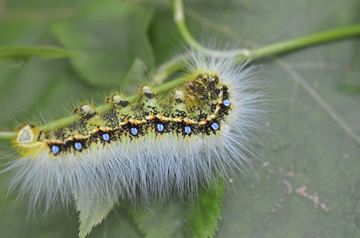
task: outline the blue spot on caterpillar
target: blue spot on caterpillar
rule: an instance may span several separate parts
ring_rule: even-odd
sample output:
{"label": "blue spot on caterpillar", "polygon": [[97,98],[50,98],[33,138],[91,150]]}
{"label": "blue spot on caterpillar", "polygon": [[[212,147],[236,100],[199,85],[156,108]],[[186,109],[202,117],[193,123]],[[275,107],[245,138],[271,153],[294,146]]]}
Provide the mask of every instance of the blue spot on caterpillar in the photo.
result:
{"label": "blue spot on caterpillar", "polygon": [[164,125],[160,123],[156,125],[158,133],[159,132],[163,132],[164,130]]}
{"label": "blue spot on caterpillar", "polygon": [[185,134],[189,135],[191,132],[191,127],[187,126],[185,126],[184,129]]}
{"label": "blue spot on caterpillar", "polygon": [[229,100],[227,99],[223,101],[223,105],[227,107],[229,107],[231,104]]}
{"label": "blue spot on caterpillar", "polygon": [[211,125],[211,128],[214,130],[218,130],[219,128],[219,124],[215,122]]}
{"label": "blue spot on caterpillar", "polygon": [[262,115],[263,111],[259,103],[262,98],[257,81],[249,76],[253,74],[250,67],[236,66],[231,59],[195,56],[193,66],[185,76],[187,80],[184,84],[163,95],[158,95],[148,86],[141,87],[135,101],[119,94],[110,95],[107,100],[109,110],[98,112],[89,105],[82,105],[75,111],[81,119],[70,125],[48,131],[42,131],[38,128],[28,125],[21,128],[14,144],[20,155],[7,170],[15,173],[10,183],[11,188],[19,188],[21,195],[27,194],[34,208],[42,201],[50,208],[55,202],[67,203],[72,200],[83,201],[91,197],[94,201],[106,199],[113,202],[123,199],[148,201],[153,198],[164,198],[174,194],[181,196],[193,196],[197,191],[199,183],[209,185],[213,176],[219,176],[225,179],[252,165],[252,146],[249,145],[256,139],[256,134],[263,128]]}
{"label": "blue spot on caterpillar", "polygon": [[74,144],[74,148],[78,151],[80,151],[82,149],[82,145],[81,142],[75,142]]}
{"label": "blue spot on caterpillar", "polygon": [[102,136],[103,140],[106,142],[108,142],[110,139],[110,137],[108,133],[104,133]]}
{"label": "blue spot on caterpillar", "polygon": [[131,129],[131,133],[134,137],[135,136],[138,134],[138,129],[134,127],[132,128]]}
{"label": "blue spot on caterpillar", "polygon": [[51,148],[52,153],[56,155],[57,154],[60,152],[60,149],[58,145],[52,145]]}

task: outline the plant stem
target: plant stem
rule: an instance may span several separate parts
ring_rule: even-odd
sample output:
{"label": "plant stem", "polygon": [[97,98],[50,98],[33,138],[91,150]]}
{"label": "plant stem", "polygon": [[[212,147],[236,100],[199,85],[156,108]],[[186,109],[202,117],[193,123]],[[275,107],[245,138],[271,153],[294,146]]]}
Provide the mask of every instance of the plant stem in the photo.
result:
{"label": "plant stem", "polygon": [[225,57],[230,55],[234,55],[234,53],[238,54],[239,55],[248,56],[249,52],[247,49],[240,49],[228,51],[220,51],[207,48],[202,45],[197,41],[195,39],[192,35],[188,29],[186,24],[185,19],[183,8],[183,4],[182,0],[174,0],[174,21],[179,31],[187,44],[194,49],[209,55],[219,56],[223,56]]}
{"label": "plant stem", "polygon": [[330,30],[316,33],[306,36],[297,38],[290,40],[272,44],[250,51],[250,58],[252,61],[258,59],[264,58],[272,56],[279,55],[306,48],[321,44],[327,43],[353,37],[360,36],[360,24],[351,25],[337,28]]}
{"label": "plant stem", "polygon": [[[212,50],[204,47],[195,40],[187,28],[185,21],[183,9],[182,0],[174,0],[174,14],[175,22],[185,42],[195,49],[209,55],[225,56],[230,54],[238,58],[239,63],[246,61],[252,61],[269,57],[283,54],[321,44],[343,39],[360,36],[360,24],[351,25],[309,35],[290,40],[272,44],[251,50],[241,49],[230,51],[225,51],[221,52]],[[161,83],[170,76],[181,69],[184,65],[184,61],[189,58],[189,55],[183,55],[168,62],[162,66],[160,66],[154,77],[156,82]],[[57,129],[75,122],[81,118],[77,115],[72,115],[49,123],[39,127],[40,130],[47,131]],[[176,87],[185,83],[186,78],[179,78],[164,84],[153,91],[158,94],[167,92]],[[16,136],[16,132],[0,132],[0,140],[11,140]],[[97,107],[95,109],[99,114],[112,108],[110,104],[104,104]],[[129,98],[130,103],[136,100],[136,96],[133,96]]]}
{"label": "plant stem", "polygon": [[[188,29],[185,20],[185,16],[183,8],[183,0],[174,0],[174,21],[181,35],[186,43],[192,48],[202,52],[205,54],[225,57],[230,55],[233,57],[237,58],[239,63],[247,61],[252,61],[272,56],[275,56],[292,52],[297,50],[306,48],[321,44],[343,39],[360,36],[360,24],[358,24],[332,29],[332,30],[315,33],[310,35],[272,44],[251,50],[247,49],[237,49],[229,51],[215,51],[204,47],[194,38]],[[163,70],[157,74],[158,76],[157,81],[161,81],[158,79],[165,79],[180,69],[183,65],[184,58],[175,58],[175,59],[159,67]]]}
{"label": "plant stem", "polygon": [[158,67],[158,68],[155,73],[153,78],[153,82],[158,85],[159,85],[163,84],[165,80],[178,71],[184,66],[184,62],[186,62],[186,60],[190,58],[190,54],[186,53],[188,54],[184,54],[177,56]]}
{"label": "plant stem", "polygon": [[[39,129],[43,131],[47,131],[54,130],[73,123],[80,119],[80,115],[70,115],[72,116],[65,117],[47,124],[40,126]],[[160,94],[165,93],[176,87],[180,86],[186,82],[187,78],[183,77],[182,78],[178,78],[175,80],[169,82],[158,87],[153,90],[155,94]],[[96,107],[95,109],[97,113],[102,113],[107,111],[111,109],[113,105],[109,104],[104,104]],[[129,103],[131,103],[135,101],[138,97],[134,95],[129,98],[128,99]]]}
{"label": "plant stem", "polygon": [[187,43],[192,47],[197,50],[204,52],[208,52],[209,50],[196,41],[188,29],[186,25],[185,20],[182,0],[174,0],[174,21],[186,43]]}
{"label": "plant stem", "polygon": [[[242,49],[239,55],[235,53],[236,49],[232,54],[232,55],[238,58],[238,62],[241,63],[247,61],[252,61],[280,55],[289,53],[306,48],[312,47],[317,45],[331,42],[360,36],[360,24],[355,24],[349,26],[339,27],[331,30],[320,32],[305,36],[289,40],[260,47],[256,49],[248,50],[248,54],[243,54],[247,50]],[[160,66],[155,76],[155,82],[160,84],[166,79],[179,70],[184,67],[184,62],[191,56],[187,55],[183,55],[182,57],[177,57],[170,61]],[[193,47],[193,43],[186,40],[183,30],[183,26],[182,28],[178,28],[186,43]],[[209,52],[208,50],[204,50],[203,53],[208,54]],[[226,53],[231,54],[229,51]],[[197,50],[201,50],[198,47]]]}
{"label": "plant stem", "polygon": [[0,132],[0,141],[3,140],[10,140],[14,138],[15,138],[16,134],[15,132]]}

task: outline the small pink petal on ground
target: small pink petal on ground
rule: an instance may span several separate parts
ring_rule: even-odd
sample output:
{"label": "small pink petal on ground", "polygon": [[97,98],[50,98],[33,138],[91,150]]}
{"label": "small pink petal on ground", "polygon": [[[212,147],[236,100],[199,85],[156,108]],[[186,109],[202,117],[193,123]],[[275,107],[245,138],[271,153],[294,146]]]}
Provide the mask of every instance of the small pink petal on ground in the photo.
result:
{"label": "small pink petal on ground", "polygon": [[296,193],[300,196],[305,198],[313,202],[315,208],[321,207],[319,208],[322,210],[328,212],[329,210],[326,205],[325,203],[321,202],[320,203],[320,199],[317,193],[313,194],[311,194],[307,193],[306,188],[307,190],[306,186],[302,186],[296,190]]}

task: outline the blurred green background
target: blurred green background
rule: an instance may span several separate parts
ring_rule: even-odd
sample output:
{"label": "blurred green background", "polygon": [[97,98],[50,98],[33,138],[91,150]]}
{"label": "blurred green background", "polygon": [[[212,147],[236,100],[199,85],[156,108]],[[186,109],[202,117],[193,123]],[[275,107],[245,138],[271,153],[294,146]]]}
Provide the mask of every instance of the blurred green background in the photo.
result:
{"label": "blurred green background", "polygon": [[[360,42],[358,38],[307,49],[282,57],[259,62],[258,76],[267,83],[272,100],[267,123],[269,135],[258,149],[263,155],[252,175],[238,177],[227,189],[215,237],[227,238],[238,237],[331,237],[360,237],[360,144],[348,134],[360,135]],[[172,20],[171,1],[111,0],[0,0],[0,46],[25,45],[52,45],[84,53],[85,57],[45,61],[35,57],[26,62],[19,59],[3,59],[0,63],[0,130],[10,130],[23,121],[40,123],[66,115],[83,99],[99,103],[109,91],[120,88],[131,94],[139,83],[151,79],[151,73],[160,65],[185,50],[186,46],[182,40]],[[360,0],[329,1],[325,0],[195,0],[185,2],[185,10],[190,31],[205,45],[255,47],[360,21]],[[154,204],[132,216],[120,209],[115,210],[91,233],[90,237],[188,237],[184,231],[188,225],[183,204],[177,200],[164,204]],[[46,216],[40,215],[27,217],[27,203],[12,196],[6,197],[6,191],[4,187],[0,192],[0,237],[76,237],[78,232],[78,221],[76,212],[71,208],[67,211],[54,211]],[[5,154],[7,145],[3,144],[1,148]]]}

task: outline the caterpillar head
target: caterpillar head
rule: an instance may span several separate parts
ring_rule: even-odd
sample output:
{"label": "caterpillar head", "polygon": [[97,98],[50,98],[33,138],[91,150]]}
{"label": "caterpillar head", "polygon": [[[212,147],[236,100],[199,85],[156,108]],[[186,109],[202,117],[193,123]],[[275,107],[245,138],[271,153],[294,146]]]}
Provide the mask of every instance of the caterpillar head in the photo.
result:
{"label": "caterpillar head", "polygon": [[16,148],[19,150],[20,154],[24,156],[29,155],[29,153],[33,153],[37,152],[36,148],[41,149],[42,143],[39,143],[37,139],[41,135],[40,130],[32,125],[28,124],[26,124],[18,129],[16,138],[14,142]]}

